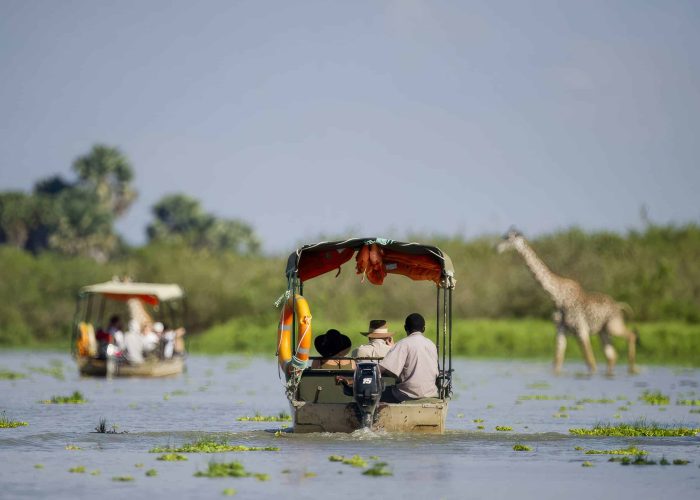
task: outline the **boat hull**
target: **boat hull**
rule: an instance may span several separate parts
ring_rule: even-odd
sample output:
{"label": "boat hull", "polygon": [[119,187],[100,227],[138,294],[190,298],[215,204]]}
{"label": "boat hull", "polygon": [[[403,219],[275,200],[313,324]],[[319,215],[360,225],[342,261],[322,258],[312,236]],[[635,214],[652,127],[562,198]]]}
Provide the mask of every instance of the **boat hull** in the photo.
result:
{"label": "boat hull", "polygon": [[[397,432],[411,432],[440,434],[444,433],[448,404],[445,400],[430,399],[405,402],[398,404],[380,403],[377,408],[372,430],[376,431]],[[352,432],[361,428],[358,406],[354,403],[318,403],[299,401],[293,401],[293,412],[294,432],[302,433],[319,432]]]}
{"label": "boat hull", "polygon": [[[184,357],[177,356],[170,359],[162,360],[146,360],[143,364],[133,365],[126,363],[116,363],[113,376],[118,377],[165,377],[178,375],[184,371]],[[88,357],[78,357],[77,361],[80,374],[84,376],[90,376],[103,377],[107,376],[107,361]]]}

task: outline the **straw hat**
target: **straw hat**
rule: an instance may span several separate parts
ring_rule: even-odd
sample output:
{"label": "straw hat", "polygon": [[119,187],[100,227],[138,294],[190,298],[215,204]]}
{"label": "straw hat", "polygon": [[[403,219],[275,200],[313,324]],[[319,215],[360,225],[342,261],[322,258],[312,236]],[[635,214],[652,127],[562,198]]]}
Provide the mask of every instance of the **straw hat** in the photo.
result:
{"label": "straw hat", "polygon": [[371,320],[369,323],[369,331],[365,332],[359,332],[363,335],[366,335],[368,338],[377,339],[393,337],[394,333],[389,331],[387,327],[387,322],[384,320]]}

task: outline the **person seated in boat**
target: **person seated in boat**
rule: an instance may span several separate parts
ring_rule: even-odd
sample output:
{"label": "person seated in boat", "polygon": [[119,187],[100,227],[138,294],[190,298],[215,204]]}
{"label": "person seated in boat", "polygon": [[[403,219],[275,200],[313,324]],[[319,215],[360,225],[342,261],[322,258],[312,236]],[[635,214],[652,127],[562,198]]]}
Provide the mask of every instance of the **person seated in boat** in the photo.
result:
{"label": "person seated in boat", "polygon": [[369,325],[368,332],[359,332],[363,335],[368,336],[369,342],[360,346],[354,350],[352,356],[356,358],[383,358],[389,351],[394,344],[393,339],[394,334],[388,330],[387,322],[384,320],[370,320]]}
{"label": "person seated in boat", "polygon": [[164,345],[163,350],[163,356],[166,360],[172,358],[174,354],[183,354],[185,350],[185,346],[183,338],[186,332],[185,328],[181,327],[174,330],[173,329],[169,329],[167,325],[164,325],[164,330],[161,335],[162,341]]}
{"label": "person seated in boat", "polygon": [[351,346],[351,341],[349,337],[334,329],[329,329],[327,332],[315,338],[314,343],[316,349],[323,359],[318,359],[313,361],[311,367],[323,369],[340,369],[355,370],[355,362],[350,359],[324,359],[327,358],[341,358],[345,356],[349,353]]}
{"label": "person seated in boat", "polygon": [[124,341],[126,349],[125,358],[132,364],[140,364],[144,362],[143,353],[143,337],[138,321],[133,319],[129,321],[129,326],[127,331],[124,335]]}
{"label": "person seated in boat", "polygon": [[123,327],[119,316],[115,314],[110,317],[109,323],[106,331],[110,335],[118,349],[122,352],[125,348],[124,336]]}
{"label": "person seated in boat", "polygon": [[142,340],[144,357],[156,353],[161,341],[161,337],[164,327],[163,323],[159,322],[154,323],[145,323],[142,329]]}
{"label": "person seated in boat", "polygon": [[419,313],[411,313],[405,320],[404,327],[407,337],[397,342],[379,363],[382,373],[388,373],[397,377],[396,385],[387,387],[382,394],[381,402],[398,403],[408,400],[435,397],[439,396],[436,384],[438,374],[438,356],[437,349],[434,343],[423,335],[425,331],[425,320]]}

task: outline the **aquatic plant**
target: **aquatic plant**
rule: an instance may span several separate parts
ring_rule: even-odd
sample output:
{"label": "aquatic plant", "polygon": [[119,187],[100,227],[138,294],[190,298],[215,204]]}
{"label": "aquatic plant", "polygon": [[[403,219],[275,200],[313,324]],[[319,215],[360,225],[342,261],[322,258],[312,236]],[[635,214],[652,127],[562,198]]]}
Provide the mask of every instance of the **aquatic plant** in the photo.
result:
{"label": "aquatic plant", "polygon": [[623,465],[656,465],[655,461],[647,459],[644,455],[636,455],[634,459],[627,456],[620,457],[622,458],[613,457],[608,460],[611,462],[619,462]]}
{"label": "aquatic plant", "polygon": [[276,422],[291,421],[291,416],[285,412],[281,412],[275,416],[264,416],[256,412],[255,416],[243,416],[236,419],[238,421],[244,421],[267,422]]}
{"label": "aquatic plant", "polygon": [[533,450],[532,447],[531,447],[527,445],[516,443],[518,444],[513,445],[513,450],[516,451],[531,451]]}
{"label": "aquatic plant", "polygon": [[305,472],[302,477],[304,478],[308,478],[315,477],[318,475],[314,472],[310,471],[306,472]]}
{"label": "aquatic plant", "polygon": [[44,465],[42,464],[35,464],[34,467],[36,469],[43,469],[44,467]]}
{"label": "aquatic plant", "polygon": [[688,406],[700,406],[700,399],[678,399],[676,403],[677,405]]}
{"label": "aquatic plant", "polygon": [[92,476],[97,476],[101,474],[101,471],[97,469],[90,472],[91,477]]}
{"label": "aquatic plant", "polygon": [[589,461],[585,461],[582,463],[582,467],[593,467],[593,463]]}
{"label": "aquatic plant", "polygon": [[101,418],[97,427],[95,427],[95,432],[100,433],[106,433],[107,431],[107,422],[106,418]]}
{"label": "aquatic plant", "polygon": [[145,471],[145,476],[150,477],[158,476],[157,475],[157,470],[152,468]]}
{"label": "aquatic plant", "polygon": [[28,366],[27,369],[32,372],[50,376],[58,380],[64,380],[65,378],[63,371],[63,364],[58,360],[50,360],[51,367],[42,367]]}
{"label": "aquatic plant", "polygon": [[77,466],[69,469],[68,472],[73,473],[85,473],[86,469],[86,467],[84,466]]}
{"label": "aquatic plant", "polygon": [[65,447],[66,450],[77,451],[82,449],[79,446],[71,444],[67,444]]}
{"label": "aquatic plant", "polygon": [[630,424],[625,423],[613,425],[611,424],[597,424],[592,429],[580,428],[573,428],[568,430],[572,434],[578,435],[601,436],[618,436],[635,437],[639,436],[664,437],[694,436],[700,432],[700,428],[691,428],[679,426],[666,426],[656,423],[647,423],[644,419]]}
{"label": "aquatic plant", "polygon": [[393,472],[388,469],[387,468],[388,463],[384,462],[375,462],[373,465],[362,473],[364,475],[377,477],[384,476],[392,476]]}
{"label": "aquatic plant", "polygon": [[134,465],[137,468],[143,468],[144,466],[144,464],[142,463],[138,463]]}
{"label": "aquatic plant", "polygon": [[590,455],[602,454],[615,455],[646,455],[649,453],[647,451],[639,449],[634,446],[630,446],[630,447],[622,449],[602,450],[598,450],[592,449],[585,451],[585,454]]}
{"label": "aquatic plant", "polygon": [[514,429],[510,426],[495,426],[495,430],[498,431],[511,431]]}
{"label": "aquatic plant", "polygon": [[227,488],[222,491],[222,495],[227,496],[232,496],[236,495],[237,491],[233,488]]}
{"label": "aquatic plant", "polygon": [[167,453],[157,457],[157,460],[164,461],[185,461],[189,459],[185,456],[177,453]]}
{"label": "aquatic plant", "polygon": [[574,450],[579,451],[583,451],[585,448],[581,446],[576,446],[575,445]]}
{"label": "aquatic plant", "polygon": [[87,401],[82,394],[78,391],[74,391],[71,395],[67,396],[52,396],[50,400],[42,400],[41,403],[46,404],[83,404]]}
{"label": "aquatic plant", "polygon": [[169,447],[157,447],[150,450],[151,453],[210,453],[233,452],[256,451],[279,451],[281,448],[273,446],[260,447],[241,445],[232,445],[224,440],[218,441],[214,441],[206,438],[192,443],[187,443],[177,448]]}
{"label": "aquatic plant", "polygon": [[367,466],[367,462],[361,456],[357,455],[347,458],[343,456],[337,455],[332,455],[328,457],[329,461],[334,462],[338,462],[355,467],[363,468]]}
{"label": "aquatic plant", "polygon": [[672,465],[686,465],[690,462],[689,460],[681,459],[674,459],[672,463],[674,464]]}
{"label": "aquatic plant", "polygon": [[693,414],[700,413],[700,409],[693,409],[689,410],[689,413]]}
{"label": "aquatic plant", "polygon": [[584,398],[576,401],[576,404],[579,405],[590,403],[591,404],[611,404],[616,402],[615,400],[607,398],[601,398],[597,399],[589,398]]}
{"label": "aquatic plant", "polygon": [[26,375],[22,373],[16,372],[11,371],[3,369],[0,369],[0,380],[15,380],[22,379],[26,378]]}
{"label": "aquatic plant", "polygon": [[125,475],[123,476],[116,476],[112,477],[112,481],[119,482],[132,482],[134,481],[134,477],[129,475]]}
{"label": "aquatic plant", "polygon": [[485,428],[485,426],[483,425],[477,425],[477,429],[480,430],[484,430]]}
{"label": "aquatic plant", "polygon": [[663,394],[659,391],[654,391],[654,392],[646,390],[642,394],[639,399],[650,405],[667,405],[671,402],[669,396]]}
{"label": "aquatic plant", "polygon": [[0,428],[15,428],[23,426],[28,426],[28,423],[23,421],[15,421],[7,418],[4,410],[0,416]]}
{"label": "aquatic plant", "polygon": [[199,471],[194,474],[195,477],[207,477],[211,478],[220,477],[254,477],[261,481],[266,481],[270,478],[268,474],[260,473],[254,473],[246,471],[243,465],[237,461],[226,463],[212,462],[208,463],[208,469],[205,471]]}
{"label": "aquatic plant", "polygon": [[550,384],[547,382],[543,382],[537,381],[539,382],[534,382],[526,385],[527,388],[532,389],[547,389],[551,388]]}
{"label": "aquatic plant", "polygon": [[565,395],[547,395],[538,394],[534,395],[522,395],[517,398],[521,401],[532,400],[542,401],[547,400],[568,400],[573,399],[569,396]]}
{"label": "aquatic plant", "polygon": [[473,422],[476,423],[483,423],[484,421],[483,419],[479,418],[475,419],[473,419]]}
{"label": "aquatic plant", "polygon": [[566,413],[556,412],[558,413],[553,414],[553,417],[556,418],[569,418],[569,415]]}

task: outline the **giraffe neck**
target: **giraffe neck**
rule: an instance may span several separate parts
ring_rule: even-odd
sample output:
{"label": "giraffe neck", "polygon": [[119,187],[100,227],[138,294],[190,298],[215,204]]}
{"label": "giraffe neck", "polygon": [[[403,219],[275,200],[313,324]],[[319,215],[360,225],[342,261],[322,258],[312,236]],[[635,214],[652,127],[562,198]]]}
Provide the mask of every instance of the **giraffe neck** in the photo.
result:
{"label": "giraffe neck", "polygon": [[536,254],[533,249],[529,246],[525,240],[521,240],[515,247],[524,260],[527,266],[535,278],[556,303],[560,302],[558,281],[558,277],[552,272]]}

